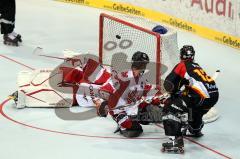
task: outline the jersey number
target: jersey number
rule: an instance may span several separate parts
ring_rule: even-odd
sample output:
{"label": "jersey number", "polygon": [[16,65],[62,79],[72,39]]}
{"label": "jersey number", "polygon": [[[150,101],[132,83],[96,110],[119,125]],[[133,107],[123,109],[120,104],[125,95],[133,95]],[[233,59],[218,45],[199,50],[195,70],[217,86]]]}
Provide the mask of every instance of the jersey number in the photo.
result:
{"label": "jersey number", "polygon": [[194,69],[193,72],[196,73],[200,78],[201,76],[201,79],[205,82],[210,82],[208,83],[213,82],[213,79],[205,73],[205,71],[201,69]]}

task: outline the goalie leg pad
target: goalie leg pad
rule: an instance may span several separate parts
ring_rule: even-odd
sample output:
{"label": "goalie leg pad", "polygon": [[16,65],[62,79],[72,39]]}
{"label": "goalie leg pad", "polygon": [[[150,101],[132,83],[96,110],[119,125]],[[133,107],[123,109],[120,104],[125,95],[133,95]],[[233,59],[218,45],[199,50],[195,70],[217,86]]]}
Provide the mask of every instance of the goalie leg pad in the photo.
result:
{"label": "goalie leg pad", "polygon": [[[18,95],[17,108],[32,107],[71,107],[73,102],[72,98],[72,94],[65,93],[61,92],[59,92],[51,88],[44,88],[40,86],[38,87],[33,86],[29,86],[18,90]],[[68,89],[66,92],[68,91],[72,91],[72,88],[64,88],[65,90]]]}

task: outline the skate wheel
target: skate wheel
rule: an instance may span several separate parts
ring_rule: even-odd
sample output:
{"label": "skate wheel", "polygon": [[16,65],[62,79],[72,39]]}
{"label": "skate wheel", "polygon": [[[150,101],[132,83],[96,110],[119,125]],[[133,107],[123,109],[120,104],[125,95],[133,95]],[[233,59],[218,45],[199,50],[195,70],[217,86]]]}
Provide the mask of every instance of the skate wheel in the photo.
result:
{"label": "skate wheel", "polygon": [[165,152],[167,150],[165,148],[161,148],[161,152]]}
{"label": "skate wheel", "polygon": [[184,149],[179,149],[179,151],[182,155],[184,153]]}

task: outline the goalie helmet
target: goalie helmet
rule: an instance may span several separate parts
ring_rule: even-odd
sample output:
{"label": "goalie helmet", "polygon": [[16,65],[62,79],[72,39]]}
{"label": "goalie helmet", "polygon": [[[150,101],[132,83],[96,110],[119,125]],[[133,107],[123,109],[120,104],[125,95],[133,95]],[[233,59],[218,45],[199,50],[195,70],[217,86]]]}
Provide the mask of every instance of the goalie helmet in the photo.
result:
{"label": "goalie helmet", "polygon": [[139,51],[138,51],[134,53],[132,57],[132,68],[141,69],[146,69],[146,66],[149,62],[149,58],[147,54],[143,52]]}
{"label": "goalie helmet", "polygon": [[194,46],[188,45],[184,45],[180,50],[180,59],[183,60],[189,60],[187,59],[191,60],[194,60],[195,52],[194,48],[192,47]]}

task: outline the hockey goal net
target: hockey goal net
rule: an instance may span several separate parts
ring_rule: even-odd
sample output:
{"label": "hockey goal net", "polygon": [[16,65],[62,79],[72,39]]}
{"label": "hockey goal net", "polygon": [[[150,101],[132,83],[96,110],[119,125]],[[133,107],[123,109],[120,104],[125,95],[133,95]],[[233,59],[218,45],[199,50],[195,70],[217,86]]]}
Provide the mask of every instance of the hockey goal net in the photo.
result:
{"label": "hockey goal net", "polygon": [[150,59],[150,63],[148,64],[147,69],[151,72],[146,75],[149,80],[152,84],[161,84],[161,79],[164,79],[165,75],[171,70],[178,60],[177,34],[176,31],[171,28],[167,27],[165,28],[168,30],[166,34],[161,35],[158,33],[152,31],[153,28],[159,24],[148,20],[141,17],[135,17],[128,15],[116,14],[112,15],[102,14],[100,16],[100,23],[99,46],[99,56],[100,62],[113,66],[117,71],[122,71],[131,68],[131,58],[133,54],[137,51],[139,51],[147,53]]}
{"label": "hockey goal net", "polygon": [[[100,14],[99,29],[99,61],[103,64],[107,65],[111,65],[116,71],[122,71],[131,68],[131,58],[133,54],[137,51],[139,51],[147,53],[150,59],[150,62],[147,67],[147,70],[151,70],[149,74],[146,74],[146,78],[153,84],[158,84],[164,94],[164,90],[162,86],[163,82],[162,82],[168,74],[179,61],[179,52],[177,40],[177,34],[176,30],[168,26],[151,21],[145,18],[127,15],[119,14],[108,15],[108,14],[103,13]],[[212,110],[208,115],[205,115],[205,119],[209,122],[216,120],[218,118],[218,114],[216,110]],[[152,31],[153,28],[158,25],[160,25],[167,29],[167,32],[164,34],[160,34]]]}

